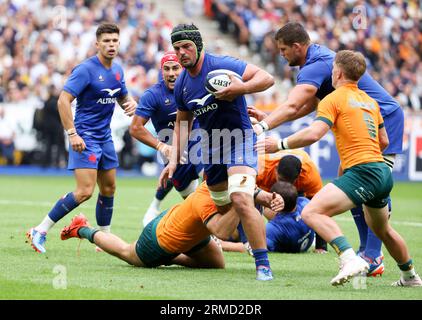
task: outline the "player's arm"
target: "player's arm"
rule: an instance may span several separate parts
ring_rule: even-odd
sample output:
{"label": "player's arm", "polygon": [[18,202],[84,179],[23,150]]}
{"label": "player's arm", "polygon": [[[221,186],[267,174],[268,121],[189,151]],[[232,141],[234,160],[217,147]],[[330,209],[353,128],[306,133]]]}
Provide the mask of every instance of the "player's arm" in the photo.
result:
{"label": "player's arm", "polygon": [[221,239],[226,240],[230,238],[240,221],[239,217],[235,210],[232,207],[227,213],[223,214],[217,213],[210,217],[205,223],[208,230],[218,238]]}
{"label": "player's arm", "polygon": [[298,84],[289,93],[286,101],[284,102],[261,121],[265,122],[254,126],[255,131],[259,134],[266,130],[274,128],[285,122],[294,120],[308,114],[314,110],[317,102],[315,96],[317,89],[315,86],[307,84]]}
{"label": "player's arm", "polygon": [[145,124],[150,120],[141,116],[135,115],[129,128],[129,131],[132,137],[158,151],[160,151],[168,160],[171,154],[171,146],[167,145],[168,144],[163,143],[155,137],[150,131],[145,128]]}
{"label": "player's arm", "polygon": [[329,131],[330,127],[327,123],[321,120],[315,120],[311,125],[293,134],[288,137],[281,140],[281,149],[294,149],[304,147],[312,144],[318,141]]}
{"label": "player's arm", "polygon": [[380,129],[379,127],[379,143],[381,151],[383,151],[387,148],[389,144],[389,139],[386,130],[384,126],[383,125]]}
{"label": "player's arm", "polygon": [[117,101],[120,106],[124,111],[124,112],[127,116],[131,116],[135,113],[137,105],[136,101],[130,96],[127,94],[117,98]]}
{"label": "player's arm", "polygon": [[269,73],[262,69],[252,64],[247,64],[244,72],[242,76],[242,81],[235,76],[229,75],[231,82],[230,86],[219,91],[214,94],[217,99],[231,101],[237,97],[241,95],[254,93],[263,91],[271,87],[274,83],[274,78]]}
{"label": "player's arm", "polygon": [[193,114],[189,111],[184,111],[178,110],[177,113],[173,135],[173,140],[171,153],[170,157],[169,162],[160,175],[159,180],[159,184],[164,187],[166,187],[168,179],[172,179],[173,174],[176,170],[178,164],[181,160],[182,156],[182,153],[185,149],[192,126],[193,118]]}
{"label": "player's arm", "polygon": [[79,136],[75,128],[71,106],[72,103],[75,98],[73,95],[64,90],[59,94],[58,105],[58,110],[62,124],[69,138],[69,143],[73,150],[77,152],[82,152],[86,147],[84,140]]}
{"label": "player's arm", "polygon": [[255,203],[263,206],[272,210],[276,212],[283,210],[284,206],[284,199],[278,194],[274,192],[272,193],[268,192],[257,187],[256,187],[255,191],[254,198]]}

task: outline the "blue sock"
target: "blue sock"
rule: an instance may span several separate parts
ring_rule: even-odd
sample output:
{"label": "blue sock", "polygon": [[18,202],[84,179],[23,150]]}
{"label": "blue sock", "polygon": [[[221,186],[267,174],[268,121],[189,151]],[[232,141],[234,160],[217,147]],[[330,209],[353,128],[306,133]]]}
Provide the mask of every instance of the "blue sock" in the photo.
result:
{"label": "blue sock", "polygon": [[114,197],[109,197],[103,196],[99,193],[96,208],[96,217],[97,225],[100,226],[109,226],[111,223],[112,216],[113,210]]}
{"label": "blue sock", "polygon": [[48,214],[49,218],[53,221],[56,222],[58,221],[79,205],[76,201],[73,192],[70,192],[57,201],[55,205]]}
{"label": "blue sock", "polygon": [[239,233],[239,237],[241,242],[244,243],[248,242],[248,240],[243,228],[242,224],[240,222],[237,227],[238,233]]}
{"label": "blue sock", "polygon": [[257,250],[252,250],[255,261],[256,267],[261,266],[265,266],[269,268],[270,266],[269,260],[268,257],[268,250],[266,249],[255,249]]}
{"label": "blue sock", "polygon": [[171,190],[173,187],[173,185],[170,179],[168,181],[167,179],[167,184],[166,188],[161,187],[161,186],[157,189],[156,194],[155,196],[157,200],[162,201]]}
{"label": "blue sock", "polygon": [[359,251],[361,252],[365,251],[365,249],[367,246],[368,234],[370,229],[368,227],[364,218],[364,214],[363,211],[362,206],[360,206],[355,208],[351,209],[351,212],[359,233],[360,243]]}
{"label": "blue sock", "polygon": [[381,256],[381,252],[382,242],[372,231],[369,227],[368,229],[367,242],[365,250],[365,256],[373,260],[374,259],[380,256]]}

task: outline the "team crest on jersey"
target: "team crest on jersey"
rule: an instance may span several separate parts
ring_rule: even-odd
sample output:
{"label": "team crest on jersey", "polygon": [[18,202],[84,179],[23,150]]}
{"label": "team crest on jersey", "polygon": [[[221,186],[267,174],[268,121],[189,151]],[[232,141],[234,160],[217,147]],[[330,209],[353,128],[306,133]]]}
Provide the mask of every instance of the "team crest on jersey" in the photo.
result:
{"label": "team crest on jersey", "polygon": [[119,72],[117,71],[115,75],[115,79],[118,81],[122,80],[121,79],[121,76]]}

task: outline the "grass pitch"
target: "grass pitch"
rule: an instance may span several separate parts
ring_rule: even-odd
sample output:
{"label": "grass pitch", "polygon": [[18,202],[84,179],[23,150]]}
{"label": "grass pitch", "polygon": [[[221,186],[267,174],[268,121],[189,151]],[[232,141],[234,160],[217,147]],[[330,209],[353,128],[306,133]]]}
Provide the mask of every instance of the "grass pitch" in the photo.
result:
{"label": "grass pitch", "polygon": [[[303,254],[270,254],[271,265],[275,277],[273,281],[262,283],[255,280],[254,260],[246,254],[225,252],[226,270],[197,270],[174,266],[154,269],[134,268],[112,256],[96,252],[93,245],[85,240],[81,242],[78,255],[78,240],[60,241],[59,230],[69,223],[72,217],[79,212],[86,214],[91,223],[95,225],[95,211],[96,193],[92,198],[58,222],[48,235],[46,244],[47,254],[37,254],[25,241],[25,232],[32,226],[37,225],[59,197],[75,188],[73,177],[19,177],[1,176],[0,181],[0,299],[115,299],[168,300],[172,299],[211,300],[263,299],[267,300],[334,299],[422,299],[422,288],[394,288],[389,285],[399,277],[399,271],[389,253],[384,249],[386,270],[381,278],[358,279],[339,288],[332,287],[329,282],[337,273],[336,255],[330,247],[328,254],[320,255],[310,252]],[[139,237],[142,218],[155,192],[156,179],[118,178],[112,226],[112,231],[130,243]],[[397,183],[392,192],[393,206],[392,225],[406,239],[417,270],[422,274],[422,183]],[[350,213],[346,213],[336,218],[345,234],[356,250],[358,244],[358,234]],[[173,190],[162,204],[162,210],[181,200],[178,194]]]}

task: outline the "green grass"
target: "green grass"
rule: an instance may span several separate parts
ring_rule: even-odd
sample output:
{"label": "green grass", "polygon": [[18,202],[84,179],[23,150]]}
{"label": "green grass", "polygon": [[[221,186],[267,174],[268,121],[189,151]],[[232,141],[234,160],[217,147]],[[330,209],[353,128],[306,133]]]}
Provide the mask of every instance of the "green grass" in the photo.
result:
{"label": "green grass", "polygon": [[[300,299],[422,299],[422,288],[390,288],[390,283],[398,279],[399,271],[392,259],[384,249],[386,270],[382,278],[368,278],[365,289],[356,290],[351,283],[337,289],[331,287],[329,281],[337,272],[336,256],[331,248],[327,255],[308,253],[299,255],[289,254],[269,254],[275,278],[272,282],[262,283],[256,281],[253,259],[245,254],[225,252],[226,270],[195,270],[176,266],[156,269],[135,268],[105,253],[96,253],[92,244],[87,241],[81,241],[79,255],[77,249],[79,240],[60,241],[59,230],[70,221],[74,214],[82,212],[95,224],[95,196],[60,221],[48,234],[46,255],[35,253],[25,241],[24,235],[28,228],[39,223],[60,196],[72,190],[74,182],[72,177],[2,177],[0,179],[0,217],[1,221],[0,244],[0,299],[175,299],[220,299],[224,300],[253,299],[277,300]],[[117,186],[112,231],[128,242],[135,241],[139,236],[142,217],[154,194],[156,180],[119,178]],[[422,183],[396,183],[392,194],[394,208],[392,223],[407,241],[417,269],[422,271],[422,197]],[[355,249],[358,244],[357,232],[349,212],[336,219]],[[66,271],[67,289],[53,289],[59,275],[53,272],[58,265]],[[162,205],[163,209],[181,200],[173,190]]]}

